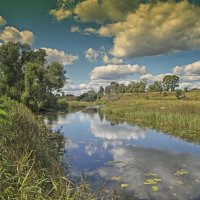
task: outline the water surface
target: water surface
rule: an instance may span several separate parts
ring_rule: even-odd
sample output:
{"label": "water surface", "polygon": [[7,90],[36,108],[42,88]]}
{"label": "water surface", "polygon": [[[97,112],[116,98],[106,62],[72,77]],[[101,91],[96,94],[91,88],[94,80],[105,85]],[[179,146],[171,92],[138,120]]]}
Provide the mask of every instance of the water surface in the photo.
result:
{"label": "water surface", "polygon": [[[58,116],[53,122],[54,129],[62,128],[64,135],[68,140],[66,146],[67,152],[63,159],[67,162],[69,158],[72,165],[71,170],[74,177],[78,177],[82,176],[86,177],[93,187],[97,188],[105,185],[108,193],[114,189],[118,191],[123,195],[122,199],[144,199],[148,200],[153,199],[158,200],[162,199],[164,200],[175,199],[186,200],[190,199],[193,200],[200,199],[200,146],[192,144],[176,138],[151,130],[146,129],[136,126],[132,126],[125,123],[121,124],[110,122],[103,115],[96,112],[77,112]],[[121,186],[125,186],[122,190]]]}

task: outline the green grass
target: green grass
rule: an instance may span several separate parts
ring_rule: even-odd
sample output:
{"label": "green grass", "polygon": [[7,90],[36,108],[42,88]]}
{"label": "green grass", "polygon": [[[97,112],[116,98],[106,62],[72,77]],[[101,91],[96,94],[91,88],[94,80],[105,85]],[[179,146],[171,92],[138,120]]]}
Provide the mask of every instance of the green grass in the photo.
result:
{"label": "green grass", "polygon": [[0,199],[5,200],[11,199],[28,200],[55,200],[59,199],[74,200],[81,199],[79,200],[97,199],[97,195],[93,192],[87,184],[83,182],[78,186],[67,180],[66,176],[64,176],[64,170],[61,164],[61,156],[64,143],[64,140],[61,134],[54,132],[49,128],[45,126],[42,118],[36,116],[28,109],[23,105],[5,98],[1,98],[0,101],[0,150]]}
{"label": "green grass", "polygon": [[91,102],[87,102],[75,101],[68,101],[69,107],[69,111],[74,111],[79,110],[91,105],[92,103]]}
{"label": "green grass", "polygon": [[136,124],[140,126],[154,129],[165,132],[172,135],[186,140],[192,142],[196,143],[200,143],[200,92],[186,92],[187,98],[183,100],[177,100],[175,96],[172,92],[167,94],[167,96],[157,93],[148,93],[148,101],[146,98],[146,94],[127,94],[119,95],[119,100],[113,101],[106,100],[102,100],[102,104],[104,104],[102,111],[106,113],[107,118],[117,121],[122,122],[127,122],[131,124]]}

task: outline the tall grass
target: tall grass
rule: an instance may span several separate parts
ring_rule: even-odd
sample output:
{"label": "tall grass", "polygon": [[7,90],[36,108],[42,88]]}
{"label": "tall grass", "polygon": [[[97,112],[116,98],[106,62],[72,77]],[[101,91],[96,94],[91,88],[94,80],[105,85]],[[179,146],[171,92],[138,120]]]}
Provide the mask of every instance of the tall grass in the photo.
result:
{"label": "tall grass", "polygon": [[60,161],[62,151],[64,143],[63,137],[58,133],[53,132],[51,129],[45,126],[42,119],[32,114],[32,112],[23,105],[5,98],[1,98],[0,101],[0,159],[0,199],[5,200],[11,199],[28,200],[52,200],[63,199],[70,200],[81,199],[79,200],[97,199],[97,196],[93,193],[88,185],[84,182],[77,186],[70,182],[64,175],[64,170]]}
{"label": "tall grass", "polygon": [[151,128],[168,133],[174,136],[176,136],[191,142],[200,143],[200,101],[182,100],[146,100],[141,98],[139,99],[135,98],[131,99],[130,96],[127,99],[122,96],[120,100],[112,102],[103,102],[105,103],[102,111],[106,113],[106,116],[112,120],[124,122],[125,121],[132,124],[136,124],[144,127]]}

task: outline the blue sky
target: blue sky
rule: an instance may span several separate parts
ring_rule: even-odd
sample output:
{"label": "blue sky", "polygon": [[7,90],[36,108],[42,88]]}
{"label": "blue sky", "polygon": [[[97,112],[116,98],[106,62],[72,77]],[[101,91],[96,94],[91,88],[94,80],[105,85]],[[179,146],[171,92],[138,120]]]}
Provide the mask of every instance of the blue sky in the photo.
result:
{"label": "blue sky", "polygon": [[[114,0],[85,0],[78,3],[72,0],[36,0],[32,1],[22,0],[0,0],[0,42],[14,41],[27,42],[34,48],[45,48],[49,56],[49,60],[56,59],[64,64],[67,70],[70,81],[65,87],[65,92],[78,93],[91,89],[96,89],[101,85],[105,85],[112,81],[126,82],[146,78],[151,82],[162,79],[163,75],[167,73],[174,73],[180,76],[181,86],[195,87],[199,86],[200,76],[200,63],[199,59],[200,51],[200,19],[199,21],[200,8],[196,3],[200,1],[161,1],[145,0],[147,1],[129,0],[120,1]],[[73,1],[73,6],[69,6]]]}

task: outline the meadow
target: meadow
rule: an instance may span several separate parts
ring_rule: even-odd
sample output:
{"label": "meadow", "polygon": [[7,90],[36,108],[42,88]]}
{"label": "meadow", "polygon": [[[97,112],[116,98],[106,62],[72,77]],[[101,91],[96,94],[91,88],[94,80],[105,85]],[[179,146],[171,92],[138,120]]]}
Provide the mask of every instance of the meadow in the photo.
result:
{"label": "meadow", "polygon": [[109,118],[112,120],[120,122],[126,122],[132,124],[136,124],[142,127],[153,129],[175,136],[188,141],[196,143],[200,143],[200,91],[191,91],[186,93],[186,97],[183,99],[177,99],[174,92],[156,93],[134,94],[119,94],[115,99],[117,100],[112,101],[106,98],[98,103],[103,105],[101,111],[105,113],[107,118]]}

